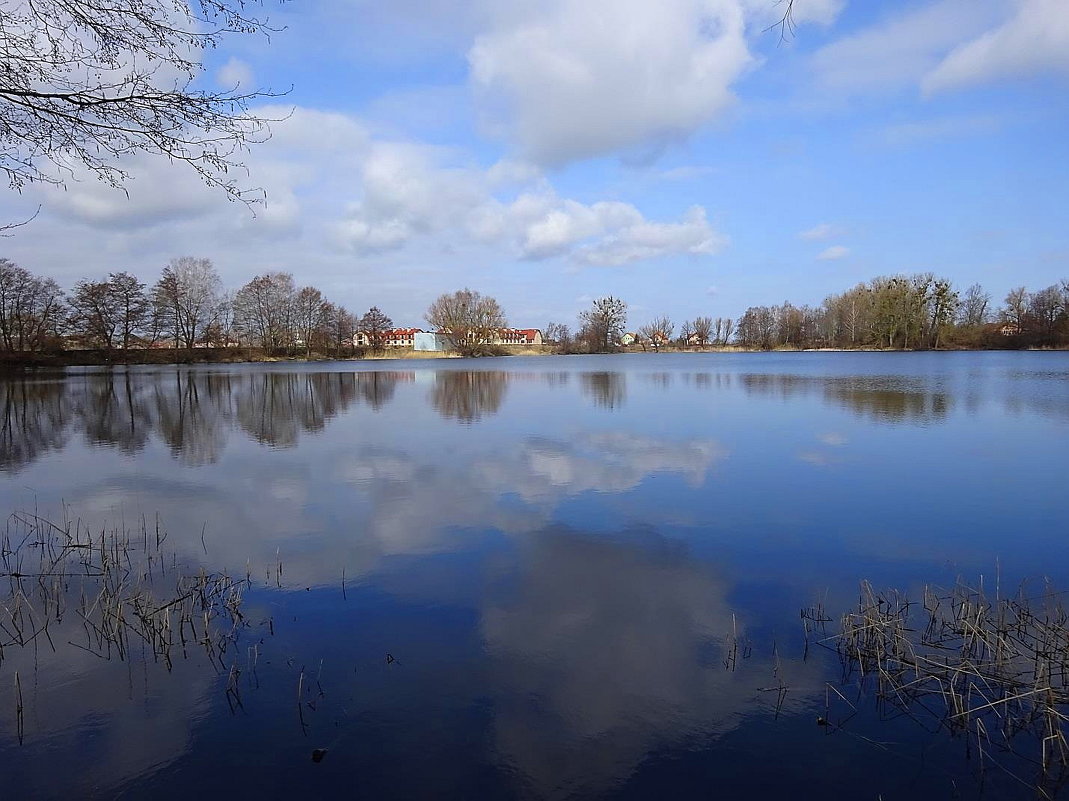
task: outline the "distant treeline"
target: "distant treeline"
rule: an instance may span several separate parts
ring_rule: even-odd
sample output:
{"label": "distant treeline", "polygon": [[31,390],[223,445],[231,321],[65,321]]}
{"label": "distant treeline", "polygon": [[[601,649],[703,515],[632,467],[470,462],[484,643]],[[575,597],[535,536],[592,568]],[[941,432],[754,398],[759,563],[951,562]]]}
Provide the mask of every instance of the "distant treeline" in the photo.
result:
{"label": "distant treeline", "polygon": [[[257,276],[236,291],[224,290],[220,277],[209,259],[185,257],[171,260],[151,287],[127,272],[116,272],[98,280],[81,279],[67,295],[56,283],[0,257],[0,354],[25,354],[96,350],[107,354],[135,349],[169,349],[172,353],[214,349],[260,348],[264,354],[351,356],[384,348],[394,322],[375,306],[359,318],[311,286],[297,288],[291,273],[273,272]],[[740,319],[700,317],[682,324],[677,337],[672,319],[664,315],[629,333],[626,301],[612,297],[600,298],[579,315],[579,328],[573,335],[567,326],[550,322],[543,331],[544,340],[562,352],[609,352],[624,346],[659,349],[667,346],[698,347],[735,345],[747,348],[868,348],[897,349],[1069,347],[1069,280],[1033,292],[1022,286],[1010,291],[999,307],[978,283],[959,293],[948,279],[924,273],[877,278],[826,298],[819,306],[751,306]],[[453,331],[454,348],[493,340],[491,334],[508,325],[498,301],[466,289],[437,299],[425,316],[439,331]]]}
{"label": "distant treeline", "polygon": [[751,348],[814,347],[905,349],[1069,347],[1069,280],[1034,292],[1019,286],[1008,293],[1001,306],[995,306],[989,293],[977,283],[960,293],[949,280],[925,273],[908,276],[880,277],[828,297],[818,306],[795,306],[788,301],[778,306],[750,306],[736,325],[736,342]]}
{"label": "distant treeline", "polygon": [[266,353],[352,355],[364,349],[354,347],[354,335],[363,331],[365,344],[377,349],[393,324],[389,317],[374,306],[359,318],[339,304],[328,301],[317,287],[297,287],[291,273],[275,272],[259,275],[236,291],[226,291],[215,268],[209,259],[186,257],[171,260],[151,287],[129,272],[115,272],[98,280],[82,279],[66,294],[53,279],[38,276],[6,259],[0,259],[0,353],[48,353],[67,349],[115,351],[163,348],[177,350],[249,347],[261,348]]}

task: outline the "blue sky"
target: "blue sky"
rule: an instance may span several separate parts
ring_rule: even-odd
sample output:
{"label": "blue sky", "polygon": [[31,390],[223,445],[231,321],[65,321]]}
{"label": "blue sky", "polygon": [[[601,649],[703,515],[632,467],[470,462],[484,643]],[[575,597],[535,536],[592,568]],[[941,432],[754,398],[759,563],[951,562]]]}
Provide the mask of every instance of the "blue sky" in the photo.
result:
{"label": "blue sky", "polygon": [[280,117],[271,140],[248,153],[249,185],[265,187],[269,202],[254,215],[204,187],[185,169],[145,158],[130,162],[129,196],[88,179],[69,183],[65,190],[36,186],[0,199],[1,219],[16,219],[42,204],[40,217],[0,243],[0,254],[68,285],[124,268],[152,283],[167,260],[184,254],[211,258],[232,289],[267,270],[284,270],[358,312],[378,304],[399,324],[417,325],[437,294],[468,286],[499,298],[514,326],[569,322],[598,295],[615,294],[629,302],[633,327],[663,313],[681,321],[701,314],[738,317],[749,304],[811,303],[879,274],[932,270],[964,287],[980,281],[998,301],[1015,285],[1038,289],[1069,276],[1069,4],[1061,0],[951,0],[921,1],[794,0],[795,34],[786,40],[769,28],[783,9],[773,0],[534,0],[449,2],[442,0],[309,0],[264,6],[278,33],[235,39],[205,56],[205,83],[292,91],[264,113]]}

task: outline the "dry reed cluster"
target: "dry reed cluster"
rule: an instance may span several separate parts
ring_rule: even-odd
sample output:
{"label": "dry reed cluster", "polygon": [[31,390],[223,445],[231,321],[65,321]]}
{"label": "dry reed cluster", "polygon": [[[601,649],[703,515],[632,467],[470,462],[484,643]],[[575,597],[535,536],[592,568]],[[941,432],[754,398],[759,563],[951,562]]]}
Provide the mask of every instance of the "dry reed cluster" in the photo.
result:
{"label": "dry reed cluster", "polygon": [[[862,582],[857,610],[842,616],[840,633],[823,640],[836,646],[844,668],[844,684],[854,681],[874,689],[882,712],[908,715],[923,723],[933,721],[954,735],[963,735],[971,756],[975,752],[982,771],[991,764],[1008,771],[997,756],[1009,752],[1034,764],[1037,774],[1031,779],[1009,774],[1045,797],[1052,797],[1069,777],[1069,743],[1066,738],[1069,654],[1069,619],[1061,595],[1048,586],[1037,595],[1029,595],[1025,584],[1011,597],[988,598],[984,590],[960,583],[948,592],[925,587],[922,602],[911,602],[895,590],[880,594],[867,582]],[[807,639],[814,627],[830,622],[820,609],[803,611]]]}
{"label": "dry reed cluster", "polygon": [[[245,623],[241,609],[242,593],[249,583],[248,577],[234,578],[224,573],[184,572],[175,552],[165,552],[166,531],[142,518],[134,530],[124,526],[92,532],[79,521],[53,522],[34,513],[18,513],[10,515],[0,538],[0,595],[0,670],[9,649],[33,647],[35,670],[38,652],[45,648],[53,652],[66,646],[82,649],[106,660],[129,660],[135,648],[139,658],[151,659],[171,669],[175,657],[188,658],[191,650],[203,651],[217,671],[228,673],[227,697],[238,700],[236,661],[226,668],[227,654]],[[17,732],[21,743],[24,731],[22,679],[16,670],[14,676]]]}

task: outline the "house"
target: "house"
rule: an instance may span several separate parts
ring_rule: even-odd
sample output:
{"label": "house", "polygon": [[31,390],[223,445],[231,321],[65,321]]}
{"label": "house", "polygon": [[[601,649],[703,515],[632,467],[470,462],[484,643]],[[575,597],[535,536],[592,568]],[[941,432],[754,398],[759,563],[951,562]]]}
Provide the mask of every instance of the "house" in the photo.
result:
{"label": "house", "polygon": [[634,344],[637,340],[636,334],[629,332],[622,334],[619,340],[619,344],[626,347]]}
{"label": "house", "polygon": [[[382,342],[385,347],[413,347],[416,334],[422,333],[422,329],[416,328],[395,328],[382,332]],[[359,330],[353,337],[353,344],[357,347],[367,347],[372,344],[367,333]]]}
{"label": "house", "polygon": [[543,339],[541,331],[537,329],[501,329],[495,344],[510,345],[539,345],[543,344]]}

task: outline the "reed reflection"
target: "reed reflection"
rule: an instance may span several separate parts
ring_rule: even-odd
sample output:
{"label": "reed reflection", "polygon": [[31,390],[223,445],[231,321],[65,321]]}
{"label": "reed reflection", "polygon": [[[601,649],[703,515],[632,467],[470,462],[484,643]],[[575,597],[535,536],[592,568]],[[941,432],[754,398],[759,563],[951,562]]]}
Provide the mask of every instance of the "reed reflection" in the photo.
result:
{"label": "reed reflection", "polygon": [[435,373],[435,384],[430,396],[431,403],[442,417],[457,420],[463,423],[471,423],[498,412],[507,391],[510,375],[503,371],[480,371],[440,370]]}

